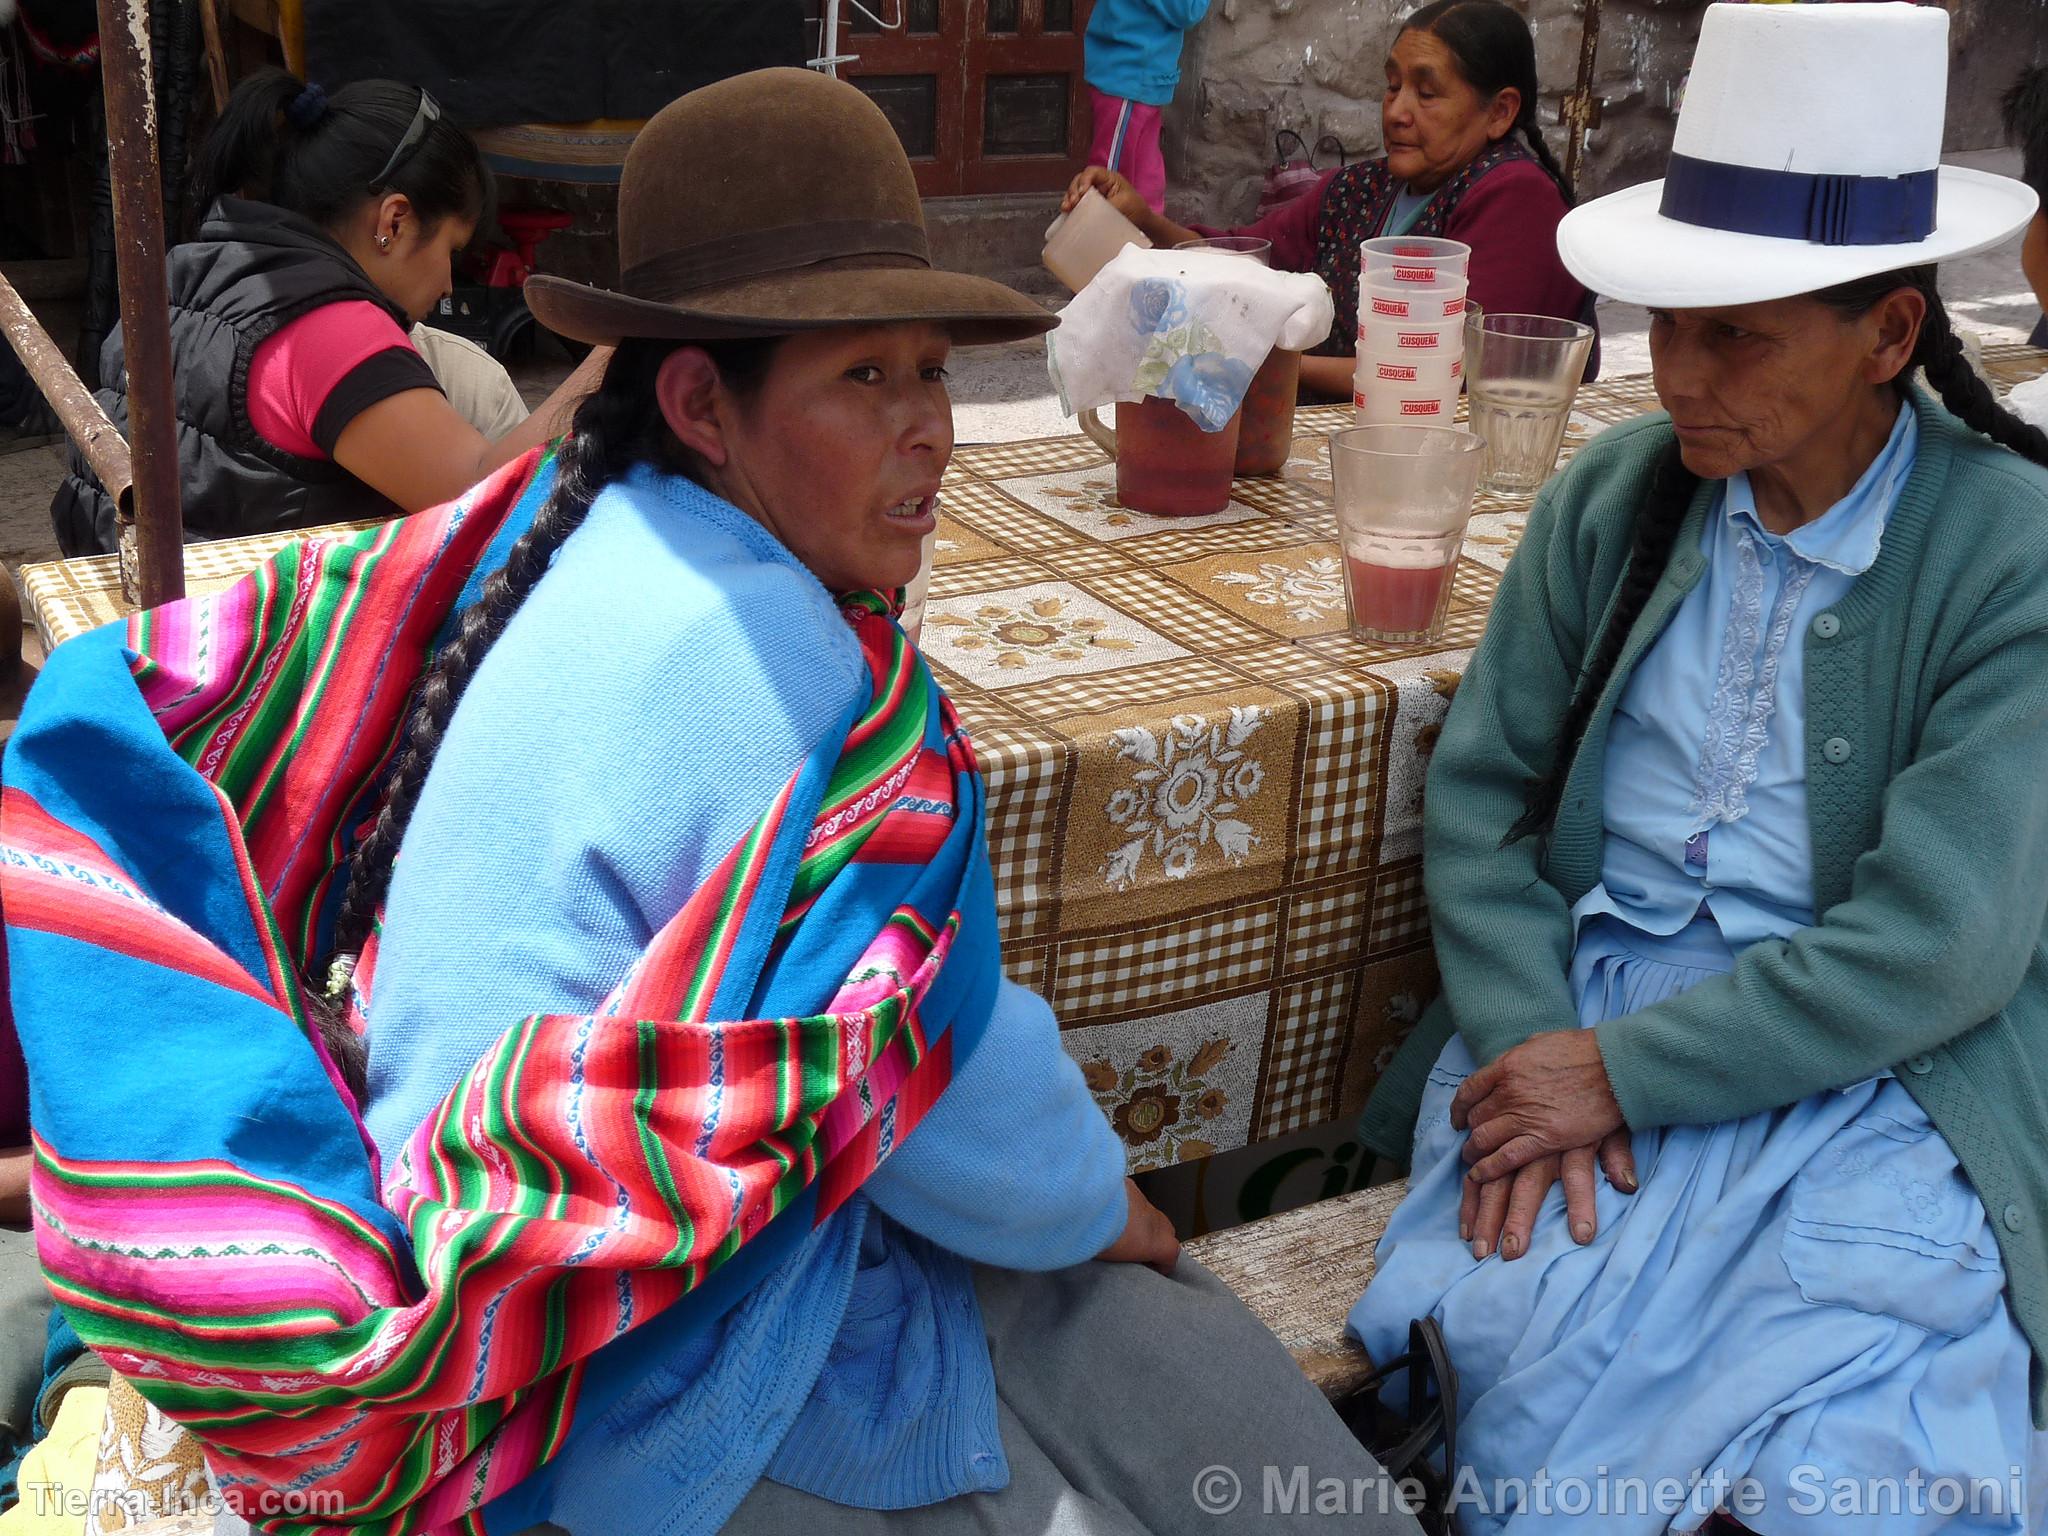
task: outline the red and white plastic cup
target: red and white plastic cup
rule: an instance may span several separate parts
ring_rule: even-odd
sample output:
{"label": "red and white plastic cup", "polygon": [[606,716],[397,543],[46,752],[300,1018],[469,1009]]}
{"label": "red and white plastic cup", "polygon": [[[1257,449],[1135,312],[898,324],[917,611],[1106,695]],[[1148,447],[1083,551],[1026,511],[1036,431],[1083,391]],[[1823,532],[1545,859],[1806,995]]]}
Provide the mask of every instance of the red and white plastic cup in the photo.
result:
{"label": "red and white plastic cup", "polygon": [[1468,306],[1468,283],[1464,278],[1432,285],[1385,285],[1374,283],[1361,287],[1359,324],[1438,324],[1449,321],[1462,323]]}
{"label": "red and white plastic cup", "polygon": [[1361,287],[1380,286],[1438,286],[1448,281],[1467,279],[1471,247],[1461,242],[1433,237],[1397,236],[1368,240],[1361,243]]}
{"label": "red and white plastic cup", "polygon": [[1435,322],[1375,320],[1360,326],[1355,350],[1362,354],[1408,356],[1462,357],[1464,350],[1464,321],[1461,315]]}

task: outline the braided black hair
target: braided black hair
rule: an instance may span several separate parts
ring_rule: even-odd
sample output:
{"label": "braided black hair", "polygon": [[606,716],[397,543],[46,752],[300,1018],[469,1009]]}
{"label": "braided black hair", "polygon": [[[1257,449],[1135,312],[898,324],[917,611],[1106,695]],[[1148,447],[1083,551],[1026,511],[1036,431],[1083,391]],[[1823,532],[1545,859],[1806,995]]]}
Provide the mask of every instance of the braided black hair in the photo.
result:
{"label": "braided black hair", "polygon": [[[330,963],[318,971],[308,999],[316,1026],[354,1092],[361,1095],[367,1048],[348,1026],[341,993],[389,890],[396,858],[440,743],[472,677],[513,616],[545,575],[556,553],[583,522],[599,492],[639,462],[652,461],[693,477],[700,475],[666,426],[657,403],[656,374],[680,342],[629,339],[621,343],[607,366],[600,388],[581,403],[558,450],[556,476],[547,498],[500,568],[491,575],[421,679],[375,822],[350,855],[333,930]],[[704,343],[727,388],[745,399],[760,387],[778,338]]]}
{"label": "braided black hair", "polygon": [[196,157],[190,218],[201,221],[220,195],[237,195],[273,204],[331,229],[368,199],[393,190],[405,195],[428,228],[449,216],[479,219],[489,200],[492,179],[477,144],[446,115],[429,122],[418,141],[380,181],[379,176],[412,127],[423,102],[421,89],[392,80],[364,80],[327,92],[275,67],[256,71],[238,83]]}
{"label": "braided black hair", "polygon": [[1951,413],[1968,427],[2037,464],[2048,466],[2048,435],[2006,409],[1971,364],[1938,291],[1935,267],[1925,266],[1859,280],[1818,292],[1813,297],[1849,319],[1860,317],[1892,293],[1906,287],[1921,293],[1927,309],[1908,368],[1901,373],[1901,388],[1914,369],[1923,369],[1928,383]]}
{"label": "braided black hair", "polygon": [[1624,644],[1663,573],[1700,481],[1682,463],[1679,446],[1675,439],[1663,448],[1653,468],[1645,503],[1637,516],[1628,563],[1609,619],[1583,665],[1579,683],[1559,729],[1552,768],[1544,778],[1530,781],[1522,813],[1503,839],[1503,847],[1529,837],[1547,837],[1561,799],[1567,774],[1598,700],[1614,670]]}
{"label": "braided black hair", "polygon": [[[1598,699],[1607,686],[1626,641],[1665,568],[1699,481],[1684,468],[1675,440],[1662,451],[1654,470],[1645,506],[1639,514],[1624,580],[1606,625],[1589,654],[1560,729],[1550,772],[1529,784],[1524,809],[1503,840],[1503,846],[1530,837],[1546,837],[1555,819],[1567,776]],[[1928,383],[1951,412],[1968,427],[2037,464],[2048,467],[2048,435],[2004,408],[1972,366],[1937,290],[1935,268],[1928,266],[1867,278],[1814,293],[1812,297],[1850,320],[1862,316],[1901,287],[1921,293],[1927,309],[1909,364],[1896,382],[1902,391],[1915,369],[1924,370]]]}
{"label": "braided black hair", "polygon": [[1513,88],[1519,93],[1520,107],[1513,130],[1522,134],[1534,156],[1555,183],[1568,207],[1577,205],[1575,192],[1547,143],[1538,122],[1540,95],[1533,36],[1524,17],[1502,0],[1434,0],[1406,20],[1403,31],[1423,31],[1439,39],[1452,54],[1464,79],[1489,102],[1504,89]]}

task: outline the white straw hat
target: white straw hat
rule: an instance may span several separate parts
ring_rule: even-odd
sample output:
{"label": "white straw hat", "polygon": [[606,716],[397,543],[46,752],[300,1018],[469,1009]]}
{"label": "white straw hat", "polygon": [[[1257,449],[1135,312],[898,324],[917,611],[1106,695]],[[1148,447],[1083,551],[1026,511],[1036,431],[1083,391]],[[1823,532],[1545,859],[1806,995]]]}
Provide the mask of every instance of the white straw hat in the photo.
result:
{"label": "white straw hat", "polygon": [[1616,192],[1567,212],[1556,237],[1565,267],[1597,294],[1663,309],[1736,305],[1804,294],[1864,277],[1967,255],[2000,243],[2025,226],[2037,208],[2037,195],[2021,181],[1941,164],[1950,18],[1936,6],[1899,3],[1765,4],[1715,3],[1707,8],[1665,179]]}

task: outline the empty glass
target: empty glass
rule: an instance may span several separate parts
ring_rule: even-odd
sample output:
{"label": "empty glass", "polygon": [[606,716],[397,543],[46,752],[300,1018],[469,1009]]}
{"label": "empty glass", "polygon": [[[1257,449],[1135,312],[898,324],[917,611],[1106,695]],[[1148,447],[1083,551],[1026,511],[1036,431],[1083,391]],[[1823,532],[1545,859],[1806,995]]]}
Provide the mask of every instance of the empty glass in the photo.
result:
{"label": "empty glass", "polygon": [[1372,425],[1339,431],[1331,439],[1334,497],[1353,632],[1372,641],[1408,643],[1433,641],[1441,637],[1457,564],[1476,489],[1483,444],[1470,433],[1445,426]]}
{"label": "empty glass", "polygon": [[1491,492],[1522,495],[1539,489],[1555,467],[1573,400],[1583,377],[1594,334],[1591,326],[1546,315],[1488,314],[1476,320],[1477,352],[1465,360],[1470,429],[1487,443],[1482,484]]}
{"label": "empty glass", "polygon": [[1175,244],[1175,250],[1202,249],[1243,256],[1270,267],[1271,240],[1249,236],[1213,236],[1192,239]]}

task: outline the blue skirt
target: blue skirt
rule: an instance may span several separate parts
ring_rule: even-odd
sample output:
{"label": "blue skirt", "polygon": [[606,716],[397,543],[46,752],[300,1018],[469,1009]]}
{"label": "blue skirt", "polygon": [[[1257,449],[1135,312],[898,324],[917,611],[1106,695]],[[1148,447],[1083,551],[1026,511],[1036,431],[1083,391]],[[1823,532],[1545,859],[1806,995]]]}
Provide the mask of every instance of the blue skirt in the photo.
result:
{"label": "blue skirt", "polygon": [[[1455,1036],[1431,1073],[1416,1132],[1411,1189],[1380,1242],[1376,1278],[1350,1315],[1350,1330],[1377,1360],[1403,1351],[1410,1319],[1430,1314],[1442,1324],[1460,1382],[1460,1531],[1690,1532],[1717,1506],[1765,1536],[1805,1536],[1821,1524],[1883,1535],[2022,1532],[2048,1488],[2029,1414],[2029,1350],[2002,1296],[2005,1279],[1990,1220],[1944,1139],[1890,1074],[1739,1120],[1634,1133],[1640,1190],[1627,1197],[1598,1178],[1598,1236],[1583,1248],[1568,1233],[1561,1187],[1545,1200],[1524,1258],[1475,1260],[1457,1232],[1464,1136],[1449,1126],[1450,1099],[1475,1063]],[[1734,959],[1710,921],[1663,939],[1602,917],[1582,931],[1571,978],[1585,1027],[1652,1005],[1732,966]]]}

